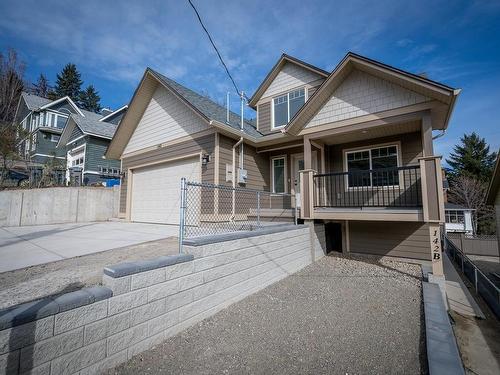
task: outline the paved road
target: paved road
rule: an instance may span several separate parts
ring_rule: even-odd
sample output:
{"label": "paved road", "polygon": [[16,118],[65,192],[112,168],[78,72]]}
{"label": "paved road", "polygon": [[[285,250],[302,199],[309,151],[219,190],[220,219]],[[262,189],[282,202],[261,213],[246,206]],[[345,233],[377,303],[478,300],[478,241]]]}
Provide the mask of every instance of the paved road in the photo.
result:
{"label": "paved road", "polygon": [[419,267],[387,261],[380,266],[365,258],[348,259],[332,257],[326,257],[320,261],[289,277],[237,303],[170,339],[153,349],[138,355],[127,363],[109,371],[110,374],[340,374],[418,374],[426,372],[426,358],[424,352],[421,316],[421,284]]}
{"label": "paved road", "polygon": [[111,221],[104,222],[46,225],[18,227],[6,227],[0,228],[0,273],[26,267],[94,253],[174,236],[178,235],[178,227],[174,226]]}

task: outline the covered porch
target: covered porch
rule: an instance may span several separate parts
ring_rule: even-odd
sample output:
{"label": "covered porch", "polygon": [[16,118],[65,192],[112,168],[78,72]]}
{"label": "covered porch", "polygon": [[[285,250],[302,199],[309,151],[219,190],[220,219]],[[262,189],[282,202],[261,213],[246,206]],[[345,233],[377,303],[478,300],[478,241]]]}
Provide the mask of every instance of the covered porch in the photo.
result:
{"label": "covered porch", "polygon": [[313,132],[304,135],[304,169],[300,171],[300,218],[305,219],[334,220],[406,221],[417,222],[443,221],[444,217],[440,157],[434,155],[432,143],[432,129],[430,112],[424,111],[415,113],[361,123],[320,132]]}

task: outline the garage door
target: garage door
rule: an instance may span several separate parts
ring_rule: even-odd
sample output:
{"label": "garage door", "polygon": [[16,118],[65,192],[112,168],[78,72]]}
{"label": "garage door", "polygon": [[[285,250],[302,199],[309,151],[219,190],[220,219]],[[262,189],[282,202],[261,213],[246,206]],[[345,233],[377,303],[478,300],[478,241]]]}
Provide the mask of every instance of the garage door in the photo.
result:
{"label": "garage door", "polygon": [[177,224],[179,223],[180,191],[180,181],[183,176],[189,181],[201,182],[199,157],[196,157],[139,169],[133,170],[131,206],[131,220],[138,222]]}

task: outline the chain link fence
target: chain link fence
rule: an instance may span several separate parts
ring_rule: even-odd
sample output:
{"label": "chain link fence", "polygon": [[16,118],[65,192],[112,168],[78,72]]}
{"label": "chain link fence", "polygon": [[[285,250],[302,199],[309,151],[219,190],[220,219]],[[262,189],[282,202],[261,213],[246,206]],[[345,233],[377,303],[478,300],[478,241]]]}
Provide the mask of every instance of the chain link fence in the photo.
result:
{"label": "chain link fence", "polygon": [[296,223],[297,219],[295,205],[295,196],[290,194],[274,193],[258,190],[192,182],[181,179],[181,188],[180,230],[179,237],[181,247],[183,241],[188,238],[241,231],[250,231],[259,229],[265,226],[292,223]]}
{"label": "chain link fence", "polygon": [[456,263],[466,277],[474,286],[475,290],[485,301],[497,317],[500,319],[500,290],[467,256],[447,237],[445,237],[446,250],[451,260]]}

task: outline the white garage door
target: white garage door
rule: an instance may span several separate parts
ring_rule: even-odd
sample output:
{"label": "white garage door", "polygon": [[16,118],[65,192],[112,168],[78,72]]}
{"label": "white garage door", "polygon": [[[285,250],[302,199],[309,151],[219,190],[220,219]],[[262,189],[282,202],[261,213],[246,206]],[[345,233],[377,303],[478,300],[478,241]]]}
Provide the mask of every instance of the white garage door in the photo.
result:
{"label": "white garage door", "polygon": [[196,157],[138,169],[133,171],[132,185],[131,220],[138,222],[160,223],[171,224],[179,224],[180,190],[180,181],[183,176],[189,181],[193,181],[197,182],[201,181],[199,157]]}

